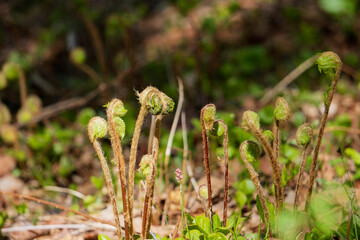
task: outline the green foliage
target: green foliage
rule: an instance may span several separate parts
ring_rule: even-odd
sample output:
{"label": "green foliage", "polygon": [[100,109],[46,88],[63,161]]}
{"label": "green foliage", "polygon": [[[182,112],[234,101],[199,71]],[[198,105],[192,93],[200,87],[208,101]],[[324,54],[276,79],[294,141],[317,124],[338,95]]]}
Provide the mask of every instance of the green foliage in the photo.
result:
{"label": "green foliage", "polygon": [[274,119],[274,107],[270,105],[268,105],[258,111],[259,116],[260,118],[261,124],[269,125],[273,123]]}
{"label": "green foliage", "polygon": [[342,215],[341,208],[333,201],[329,197],[329,193],[325,192],[325,193],[316,196],[313,200],[310,206],[310,213],[314,220],[314,226],[327,235],[331,234],[332,232],[337,230],[338,227],[341,223]]}
{"label": "green foliage", "polygon": [[12,62],[6,62],[2,67],[2,71],[8,80],[15,80],[19,78],[19,74],[18,65]]}
{"label": "green foliage", "polygon": [[[6,211],[1,211],[0,214],[0,230],[4,225],[5,223],[8,218],[8,215]],[[1,233],[0,235],[1,237]]]}
{"label": "green foliage", "polygon": [[9,124],[11,120],[11,114],[7,106],[3,104],[0,101],[0,125]]}
{"label": "green foliage", "polygon": [[310,143],[313,135],[313,131],[311,127],[311,125],[307,124],[303,124],[305,125],[300,126],[297,131],[296,136],[296,140],[299,145],[303,147],[304,147]]}
{"label": "green foliage", "polygon": [[102,189],[104,182],[103,184],[103,179],[104,178],[100,177],[91,176],[90,179],[92,183],[95,187],[97,190],[101,190]]}
{"label": "green foliage", "polygon": [[322,9],[323,10],[329,14],[340,15],[354,16],[356,12],[356,10],[357,2],[354,0],[319,0],[319,4]]}
{"label": "green foliage", "polygon": [[225,130],[226,126],[225,127],[222,121],[220,121],[216,120],[213,125],[213,127],[210,132],[213,136],[220,137],[224,135]]}
{"label": "green foliage", "polygon": [[353,160],[356,165],[359,166],[360,166],[360,153],[355,150],[356,149],[350,148],[346,148],[345,150],[345,154]]}
{"label": "green foliage", "polygon": [[6,89],[7,84],[7,80],[5,74],[1,72],[0,73],[0,90],[4,89],[5,87]]}
{"label": "green foliage", "polygon": [[126,128],[125,123],[123,119],[119,117],[114,117],[113,120],[116,126],[116,129],[121,139],[124,138],[126,130]]}
{"label": "green foliage", "polygon": [[202,199],[207,200],[209,195],[207,186],[205,185],[201,185],[199,188],[199,194]]}
{"label": "green foliage", "polygon": [[240,208],[247,204],[251,202],[253,194],[255,191],[255,187],[253,183],[250,179],[245,179],[239,182],[235,182],[233,185],[234,189],[236,189],[235,198],[236,201],[239,208]]}
{"label": "green foliage", "polygon": [[92,108],[84,108],[78,113],[77,118],[77,122],[83,126],[87,126],[91,118],[95,117],[96,113]]}
{"label": "green foliage", "polygon": [[111,102],[105,105],[107,108],[112,110],[112,116],[115,117],[120,117],[120,118],[125,116],[128,110],[125,107],[122,101],[117,99],[113,99]]}
{"label": "green foliage", "polygon": [[[89,121],[88,128],[88,132],[90,140],[93,142],[98,138],[104,138],[107,134],[107,122],[102,118],[98,117],[94,117]],[[120,117],[119,119],[121,120]]]}
{"label": "green foliage", "polygon": [[72,61],[79,64],[83,64],[86,60],[86,53],[85,49],[81,48],[82,47],[78,47],[74,49],[73,49],[70,54],[70,57]]}
{"label": "green foliage", "polygon": [[[270,227],[274,227],[276,223],[275,220],[275,209],[273,204],[267,201],[266,200],[267,209],[268,207],[269,215]],[[267,222],[265,220],[264,210],[259,197],[258,195],[256,198],[256,207],[259,214],[263,222]]]}
{"label": "green foliage", "polygon": [[318,69],[320,73],[322,73],[326,76],[329,81],[329,85],[323,96],[324,102],[327,107],[328,104],[328,93],[330,92],[331,88],[331,82],[334,80],[336,72],[338,71],[341,66],[341,61],[337,55],[335,53],[331,52],[325,52],[321,54],[317,60]]}
{"label": "green foliage", "polygon": [[273,131],[268,130],[264,130],[262,134],[263,136],[266,140],[268,142],[272,145],[273,139],[274,141],[274,136],[272,132]]}
{"label": "green foliage", "polygon": [[256,161],[259,159],[261,152],[261,150],[258,144],[252,141],[247,141],[243,143],[241,149],[239,150],[243,152],[245,156],[247,161],[251,162]]}
{"label": "green foliage", "polygon": [[151,154],[147,154],[142,156],[140,163],[140,167],[139,171],[146,177],[150,176],[151,172],[152,174],[153,166],[153,162],[154,162],[153,158]]}
{"label": "green foliage", "polygon": [[284,98],[280,97],[276,100],[274,112],[274,118],[280,121],[287,121],[290,117],[290,108],[287,102]]}
{"label": "green foliage", "polygon": [[213,125],[215,120],[216,109],[215,105],[211,104],[209,104],[204,107],[203,106],[202,113],[202,117],[201,115],[203,122],[204,120],[205,128],[208,130],[212,130]]}
{"label": "green foliage", "polygon": [[241,233],[241,230],[243,226],[248,219],[249,218],[243,218],[239,216],[234,215],[234,214],[230,216],[227,220],[226,227],[223,227],[222,223],[218,215],[214,214],[212,218],[212,226],[209,219],[204,214],[200,215],[195,217],[195,218],[188,214],[185,214],[188,222],[188,226],[183,230],[183,235],[185,239],[192,239],[196,240],[197,239],[228,239],[231,237],[234,239],[244,239]]}
{"label": "green foliage", "polygon": [[27,206],[24,202],[18,205],[15,205],[15,208],[18,214],[22,214],[21,215],[26,213],[28,211],[28,207]]}
{"label": "green foliage", "polygon": [[260,129],[260,120],[258,114],[252,111],[245,111],[243,115],[241,126],[241,127],[247,131],[251,130],[249,129],[251,128],[247,125],[250,123],[254,124],[257,129]]}
{"label": "green foliage", "polygon": [[17,122],[20,124],[26,124],[30,122],[32,120],[33,114],[28,108],[21,108],[18,112],[16,116]]}
{"label": "green foliage", "polygon": [[276,223],[278,230],[278,238],[286,240],[291,240],[296,239],[301,232],[305,225],[306,227],[307,217],[305,213],[299,212],[283,211],[277,216]]}

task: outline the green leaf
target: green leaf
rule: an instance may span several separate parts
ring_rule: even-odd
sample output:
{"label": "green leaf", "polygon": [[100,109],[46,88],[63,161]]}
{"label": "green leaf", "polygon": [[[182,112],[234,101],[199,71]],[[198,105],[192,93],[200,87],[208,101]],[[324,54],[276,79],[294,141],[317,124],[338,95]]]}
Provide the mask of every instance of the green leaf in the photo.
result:
{"label": "green leaf", "polygon": [[275,209],[274,205],[270,202],[266,201],[267,209],[268,207],[269,216],[269,220],[272,227],[276,226],[275,225]]}
{"label": "green leaf", "polygon": [[256,201],[256,206],[259,214],[263,222],[265,222],[264,211],[263,207],[260,200],[259,196],[257,194]]}
{"label": "green leaf", "polygon": [[248,239],[242,236],[238,236],[237,238],[236,236],[236,240],[248,240]]}
{"label": "green leaf", "polygon": [[96,113],[93,109],[89,108],[84,108],[84,109],[80,111],[80,112],[77,116],[77,122],[83,126],[87,126],[91,118],[95,117]]}
{"label": "green leaf", "polygon": [[199,229],[198,231],[198,226],[196,225],[189,225],[187,229],[184,230],[184,234],[186,239],[195,240],[199,240],[201,235],[202,237],[203,235],[200,231]]}
{"label": "green leaf", "polygon": [[98,190],[102,189],[103,185],[103,181],[102,177],[91,176],[90,179],[92,183],[95,187]]}
{"label": "green leaf", "polygon": [[219,216],[216,214],[215,213],[212,217],[212,225],[213,223],[212,227],[214,231],[215,229],[222,226]]}
{"label": "green leaf", "polygon": [[196,216],[195,218],[196,222],[201,229],[203,230],[205,235],[206,235],[210,234],[211,230],[211,226],[210,221],[204,214],[202,215]]}
{"label": "green leaf", "polygon": [[196,219],[189,214],[187,213],[185,214],[187,219],[189,223],[189,224],[193,224],[196,223],[195,220]]}
{"label": "green leaf", "polygon": [[215,229],[215,232],[220,232],[225,235],[229,234],[231,231],[229,228],[225,227],[219,227]]}
{"label": "green leaf", "polygon": [[8,215],[5,211],[1,211],[0,214],[0,229],[2,228],[6,221],[8,217]]}
{"label": "green leaf", "polygon": [[236,201],[239,208],[240,208],[246,204],[247,200],[248,200],[246,195],[241,191],[237,190],[239,191],[236,191],[235,198]]}
{"label": "green leaf", "polygon": [[112,240],[110,238],[103,234],[99,234],[98,236],[98,240]]}
{"label": "green leaf", "polygon": [[344,14],[352,16],[354,16],[356,12],[356,5],[357,1],[349,0],[320,0],[319,3],[320,6],[322,10],[328,13],[336,15],[340,14]]}
{"label": "green leaf", "polygon": [[206,239],[213,240],[225,240],[227,239],[225,235],[219,232],[215,233],[213,233],[207,236],[209,237]]}
{"label": "green leaf", "polygon": [[350,148],[346,148],[345,150],[345,154],[349,156],[355,163],[356,165],[360,165],[360,153],[355,150],[356,149]]}
{"label": "green leaf", "polygon": [[19,214],[25,214],[28,210],[28,208],[26,204],[25,203],[21,203],[23,204],[17,205],[15,206],[16,210],[18,213]]}
{"label": "green leaf", "polygon": [[256,189],[254,184],[250,179],[246,179],[240,182],[240,190],[246,194],[247,195],[252,195]]}
{"label": "green leaf", "polygon": [[[240,223],[237,224],[235,228],[236,234],[237,235],[238,235],[245,224],[251,216],[252,215],[252,211],[243,221],[242,219],[242,223],[239,229],[238,226]],[[240,216],[241,215],[239,215],[238,220]]]}
{"label": "green leaf", "polygon": [[236,223],[237,218],[236,217],[234,214],[230,216],[227,220],[226,224],[226,228],[231,229],[233,228]]}

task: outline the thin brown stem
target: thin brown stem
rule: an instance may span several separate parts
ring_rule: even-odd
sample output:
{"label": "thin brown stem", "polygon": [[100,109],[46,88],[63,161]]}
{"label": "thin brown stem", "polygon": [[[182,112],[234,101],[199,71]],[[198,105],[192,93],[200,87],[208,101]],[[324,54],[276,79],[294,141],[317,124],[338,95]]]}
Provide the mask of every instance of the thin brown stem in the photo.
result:
{"label": "thin brown stem", "polygon": [[267,226],[269,223],[269,214],[268,209],[266,203],[265,196],[264,198],[262,187],[258,178],[258,172],[257,174],[253,167],[248,161],[242,149],[244,145],[243,144],[247,142],[244,142],[240,147],[240,152],[241,158],[249,172],[251,178],[257,190],[258,195],[262,206],[263,208],[265,220]]}
{"label": "thin brown stem", "polygon": [[133,221],[133,211],[134,191],[134,184],[135,170],[136,160],[138,145],[139,140],[141,131],[145,116],[148,114],[148,111],[145,104],[142,104],[137,118],[133,135],[130,152],[129,169],[128,181],[129,181],[128,189],[129,197],[129,210],[130,220]]}
{"label": "thin brown stem", "polygon": [[73,64],[87,75],[89,76],[92,81],[96,84],[100,84],[101,80],[97,73],[90,67],[87,65],[82,63],[78,63],[72,60],[71,61]]}
{"label": "thin brown stem", "polygon": [[5,192],[0,190],[0,194],[12,196],[17,198],[21,198],[23,199],[32,201],[50,206],[60,209],[64,211],[73,213],[77,215],[79,215],[87,219],[95,221],[101,223],[110,225],[116,227],[116,226],[114,223],[94,217],[84,213],[71,209],[61,205],[34,197],[20,194],[8,192]]}
{"label": "thin brown stem", "polygon": [[150,131],[148,141],[148,154],[151,154],[152,150],[153,143],[153,139],[155,134],[155,121],[156,117],[155,115],[151,115],[151,120]]}
{"label": "thin brown stem", "polygon": [[224,200],[223,219],[223,224],[224,228],[226,226],[227,216],[227,210],[228,196],[229,186],[228,167],[228,134],[227,127],[224,134],[224,143],[223,141],[224,150],[225,164],[224,162],[225,168],[225,187]]}
{"label": "thin brown stem", "polygon": [[306,204],[306,208],[304,209],[308,210],[311,198],[313,187],[315,180],[316,174],[316,170],[318,158],[321,142],[323,136],[328,115],[331,104],[334,94],[335,93],[337,84],[340,77],[342,67],[342,63],[340,59],[338,68],[337,69],[333,80],[332,81],[329,94],[327,96],[324,113],[322,117],[318,136],[315,146],[312,163],[311,165],[310,172],[310,180],[308,186],[308,192]]}
{"label": "thin brown stem", "polygon": [[302,187],[303,177],[305,169],[306,162],[307,156],[308,148],[310,145],[311,144],[307,144],[304,149],[303,152],[302,157],[302,161],[300,166],[298,178],[295,193],[294,206],[294,210],[297,210],[299,205],[300,199],[300,194]]}
{"label": "thin brown stem", "polygon": [[207,131],[205,127],[204,119],[201,116],[202,134],[203,145],[204,159],[204,163],[206,171],[207,180],[208,192],[208,208],[211,213],[212,210],[212,197],[211,178],[210,173],[209,154],[209,147]]}
{"label": "thin brown stem", "polygon": [[149,212],[152,206],[149,204],[151,196],[150,191],[151,193],[151,183],[155,181],[156,173],[156,167],[154,163],[153,162],[151,175],[148,176],[146,180],[146,185],[145,198],[144,205],[143,209],[144,209],[142,222],[142,226],[141,239],[146,239],[148,235],[148,233],[146,230],[149,214]]}
{"label": "thin brown stem", "polygon": [[121,238],[122,240],[121,228],[119,214],[116,201],[114,190],[113,186],[109,169],[101,147],[101,145],[97,139],[93,143],[94,148],[100,160],[101,166],[104,173],[105,178],[109,194],[111,204],[112,204],[113,211],[115,219],[115,222],[117,230],[117,234],[120,240]]}
{"label": "thin brown stem", "polygon": [[127,193],[125,173],[125,163],[124,158],[122,152],[122,148],[121,141],[116,129],[116,125],[113,119],[112,113],[112,109],[108,109],[107,114],[107,116],[109,124],[109,131],[111,138],[111,143],[118,169],[118,174],[120,178],[120,182],[122,194],[123,206],[125,225],[125,238],[128,240],[128,239],[132,239],[132,234],[130,234],[130,229],[132,225],[131,223],[132,223],[131,219],[129,215],[128,200],[129,199]]}
{"label": "thin brown stem", "polygon": [[155,174],[152,179],[150,187],[151,187],[149,202],[148,205],[149,203],[148,209],[149,207],[148,213],[146,226],[145,231],[146,229],[146,234],[147,236],[149,232],[151,227],[152,215],[152,210],[154,191],[156,173],[157,161],[159,152],[160,134],[162,115],[158,115],[156,118],[155,139],[154,137],[153,144],[153,153],[152,153],[154,161],[155,169]]}
{"label": "thin brown stem", "polygon": [[81,14],[81,18],[90,34],[94,48],[95,48],[95,53],[100,65],[103,80],[107,82],[107,74],[106,61],[104,47],[98,30],[94,23],[90,20],[86,14],[82,13]]}
{"label": "thin brown stem", "polygon": [[316,54],[305,61],[296,68],[282,79],[275,87],[268,91],[267,92],[260,100],[261,107],[262,106],[263,106],[269,102],[275,96],[280,92],[284,90],[287,86],[288,85],[297,78],[308,69],[313,66],[318,58],[318,55]]}
{"label": "thin brown stem", "polygon": [[[273,133],[274,137],[273,144],[273,149],[274,157],[277,164],[279,161],[278,159],[279,157],[280,136],[280,129],[279,127],[280,121],[275,118],[274,117]],[[284,193],[279,192],[280,190],[275,183],[275,197],[277,203],[283,194]],[[274,170],[272,174],[273,175],[273,179],[275,179]]]}
{"label": "thin brown stem", "polygon": [[17,66],[17,69],[19,73],[19,79],[20,95],[21,103],[22,107],[24,107],[26,102],[27,94],[26,79],[25,74],[21,67],[19,66]]}

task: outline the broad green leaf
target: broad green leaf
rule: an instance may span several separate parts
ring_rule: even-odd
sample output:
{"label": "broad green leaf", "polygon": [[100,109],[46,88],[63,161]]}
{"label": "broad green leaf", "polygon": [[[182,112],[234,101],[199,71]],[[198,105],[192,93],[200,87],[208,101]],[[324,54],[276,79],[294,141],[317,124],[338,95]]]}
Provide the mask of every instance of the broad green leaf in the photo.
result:
{"label": "broad green leaf", "polygon": [[210,221],[204,214],[202,215],[197,216],[196,215],[195,220],[198,225],[206,234],[206,235],[210,233],[211,231],[211,226]]}
{"label": "broad green leaf", "polygon": [[215,229],[215,232],[220,232],[225,235],[229,234],[231,231],[229,228],[225,227],[219,227]]}
{"label": "broad green leaf", "polygon": [[274,205],[270,202],[266,201],[266,204],[268,209],[269,215],[269,219],[271,227],[274,227],[275,225],[275,209]]}
{"label": "broad green leaf", "polygon": [[236,217],[235,215],[231,215],[227,220],[226,224],[226,228],[230,229],[233,228],[236,223]]}
{"label": "broad green leaf", "polygon": [[239,208],[240,208],[245,205],[248,199],[246,195],[242,191],[238,190],[237,192],[236,190],[235,199],[236,201]]}
{"label": "broad green leaf", "polygon": [[213,233],[207,236],[209,237],[206,239],[213,240],[225,240],[227,239],[225,235],[219,232],[215,233]]}
{"label": "broad green leaf", "polygon": [[216,214],[215,213],[212,217],[212,225],[213,223],[212,227],[214,231],[215,229],[222,226],[219,216]]}
{"label": "broad green leaf", "polygon": [[192,224],[187,227],[187,230],[184,231],[195,231],[195,230],[200,232],[202,234],[207,234],[205,235],[209,234],[203,230],[197,223],[193,224]]}
{"label": "broad green leaf", "polygon": [[346,148],[345,150],[345,154],[349,156],[355,163],[356,165],[360,165],[360,153],[355,150],[356,149],[350,148]]}
{"label": "broad green leaf", "polygon": [[186,231],[185,237],[186,239],[195,240],[199,240],[201,235],[202,237],[203,235],[200,231],[196,229],[193,229],[189,231]]}
{"label": "broad green leaf", "polygon": [[251,195],[255,190],[256,189],[254,184],[253,183],[250,179],[246,179],[242,181],[241,180],[240,186],[240,190],[246,194],[247,195]]}
{"label": "broad green leaf", "polygon": [[194,224],[195,222],[195,218],[190,215],[190,214],[187,213],[185,214],[187,219],[189,223],[190,224]]}

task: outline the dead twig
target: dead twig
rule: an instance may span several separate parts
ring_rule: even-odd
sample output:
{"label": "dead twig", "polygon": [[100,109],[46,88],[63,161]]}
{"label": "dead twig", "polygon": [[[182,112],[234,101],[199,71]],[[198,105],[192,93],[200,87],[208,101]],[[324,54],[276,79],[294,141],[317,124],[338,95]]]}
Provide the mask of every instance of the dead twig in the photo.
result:
{"label": "dead twig", "polygon": [[114,223],[104,220],[97,218],[81,212],[77,211],[61,205],[34,197],[15,193],[0,191],[0,194],[11,196],[17,198],[21,198],[23,199],[32,201],[50,206],[52,206],[59,209],[79,215],[87,219],[95,221],[101,223],[109,225],[116,227]]}
{"label": "dead twig", "polygon": [[267,92],[260,100],[260,104],[263,106],[265,105],[274,98],[277,94],[285,89],[287,85],[288,85],[297,78],[308,69],[314,65],[318,57],[318,55],[316,54],[305,61],[296,68],[282,79],[275,87],[268,91]]}

